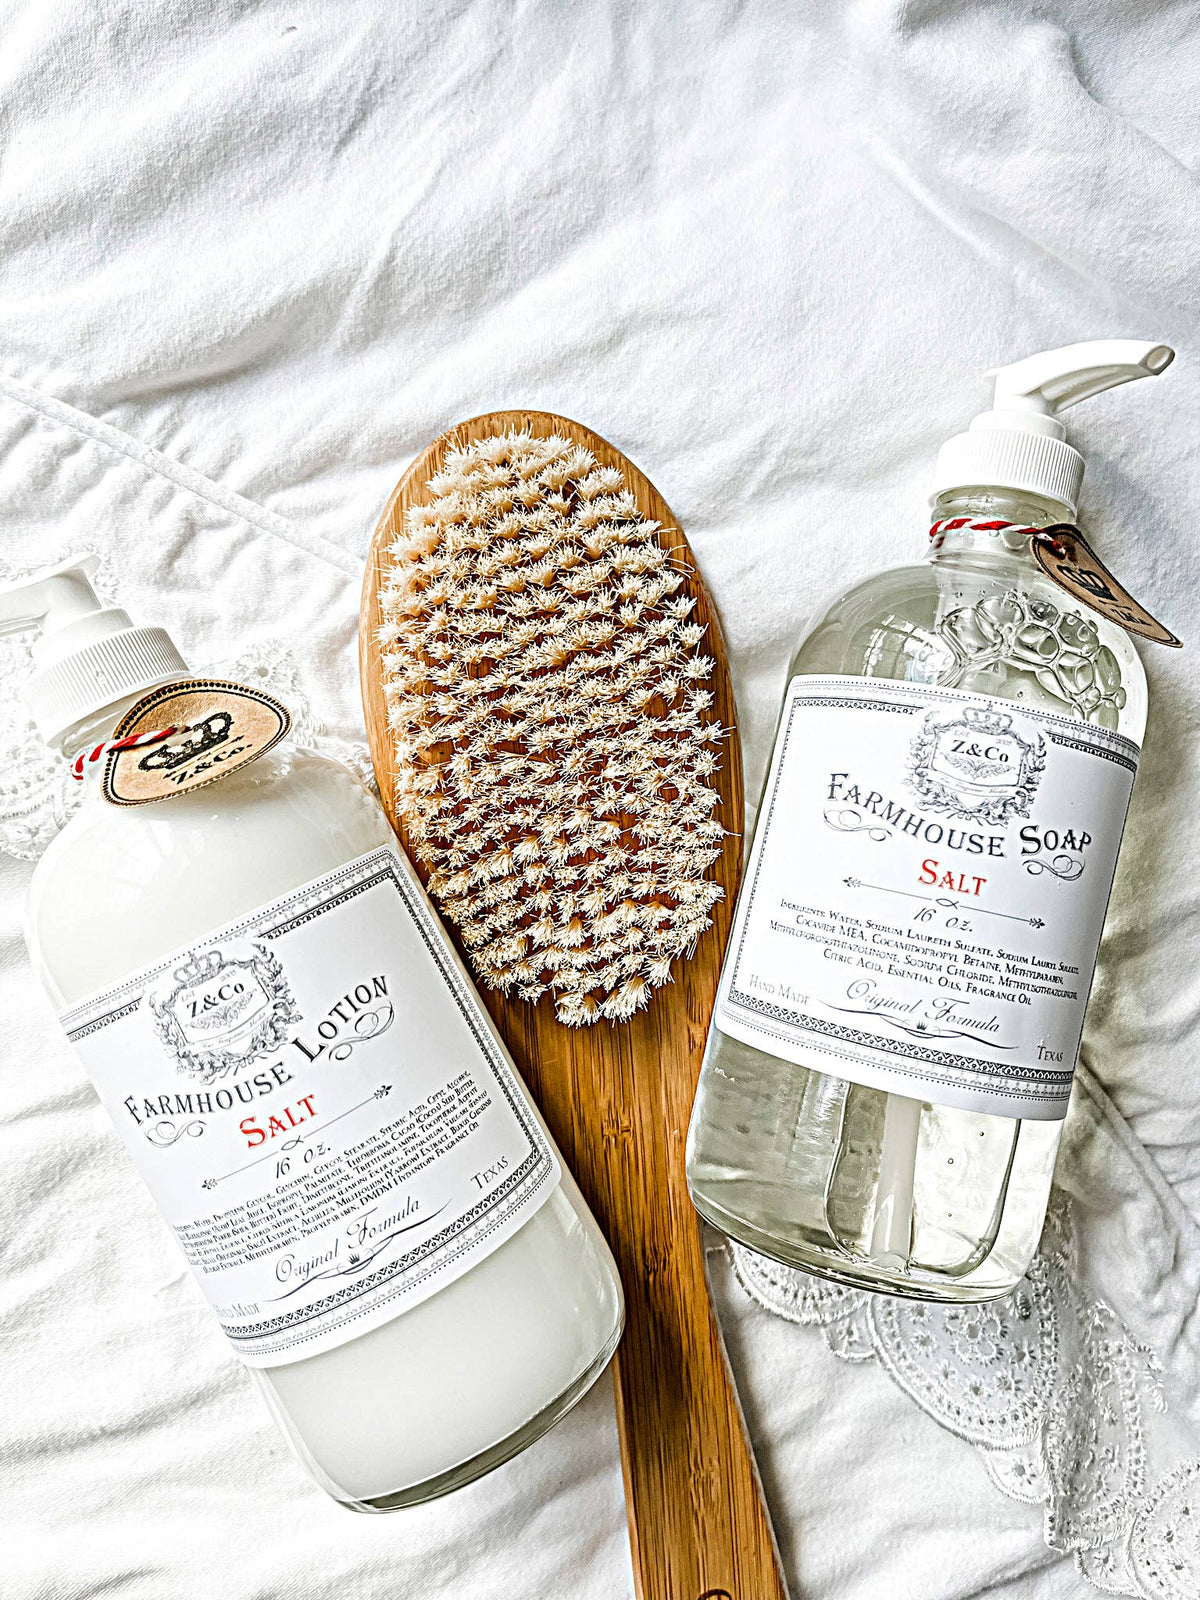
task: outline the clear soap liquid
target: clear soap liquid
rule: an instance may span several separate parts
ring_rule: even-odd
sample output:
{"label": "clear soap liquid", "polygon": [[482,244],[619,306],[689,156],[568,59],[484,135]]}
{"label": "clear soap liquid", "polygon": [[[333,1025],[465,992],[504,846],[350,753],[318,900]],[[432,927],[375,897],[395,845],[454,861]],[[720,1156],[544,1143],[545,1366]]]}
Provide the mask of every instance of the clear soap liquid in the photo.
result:
{"label": "clear soap liquid", "polygon": [[[331,1495],[357,1509],[386,1510],[426,1500],[468,1482],[532,1443],[584,1394],[606,1365],[620,1336],[624,1309],[615,1263],[566,1167],[551,1196],[512,1237],[439,1292],[362,1336],[307,1358],[250,1372],[308,1469]],[[283,747],[208,787],[124,811],[91,797],[39,862],[31,890],[27,932],[31,955],[44,986],[61,1008],[97,992],[173,950],[394,839],[376,802],[339,763]],[[92,728],[81,744],[94,744],[108,730]]]}
{"label": "clear soap liquid", "polygon": [[[695,1206],[711,1223],[765,1255],[849,1284],[932,1300],[975,1302],[1006,1293],[1024,1274],[1040,1237],[1062,1124],[973,1113],[863,1087],[733,1040],[713,1025],[708,1041],[689,1133],[688,1177]],[[787,673],[878,677],[981,693],[1092,722],[1142,742],[1147,706],[1144,671],[1125,631],[1082,609],[1040,572],[1022,535],[965,530],[945,536],[931,561],[878,574],[836,599],[803,640]],[[1070,520],[1064,507],[981,490],[942,499],[935,515],[1038,525]]]}

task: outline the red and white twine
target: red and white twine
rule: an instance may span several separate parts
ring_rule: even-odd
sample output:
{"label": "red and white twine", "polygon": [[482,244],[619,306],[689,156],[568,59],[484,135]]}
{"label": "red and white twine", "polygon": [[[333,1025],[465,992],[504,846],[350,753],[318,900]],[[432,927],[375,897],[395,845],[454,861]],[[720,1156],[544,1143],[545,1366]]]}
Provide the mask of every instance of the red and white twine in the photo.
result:
{"label": "red and white twine", "polygon": [[1032,525],[1018,525],[1005,520],[975,520],[969,517],[956,517],[935,522],[930,529],[929,538],[933,540],[947,533],[966,529],[972,531],[997,531],[1009,529],[1018,534],[1035,536],[1042,535],[1046,543],[1059,555],[1066,553],[1059,541],[1045,534],[1044,528]]}
{"label": "red and white twine", "polygon": [[92,750],[81,753],[72,764],[71,772],[74,779],[83,780],[87,767],[99,761],[109,753],[144,748],[158,743],[179,733],[190,730],[181,726],[172,726],[166,728],[99,743]]}

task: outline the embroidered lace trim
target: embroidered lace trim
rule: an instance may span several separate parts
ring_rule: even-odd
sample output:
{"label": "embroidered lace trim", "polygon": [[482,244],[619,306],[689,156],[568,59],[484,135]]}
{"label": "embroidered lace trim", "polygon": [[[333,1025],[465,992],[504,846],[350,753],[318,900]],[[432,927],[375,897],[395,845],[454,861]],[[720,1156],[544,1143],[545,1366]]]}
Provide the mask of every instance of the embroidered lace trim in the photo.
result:
{"label": "embroidered lace trim", "polygon": [[1136,1340],[1110,1307],[1080,1288],[1070,1200],[1056,1191],[1039,1253],[1022,1283],[1005,1298],[974,1307],[933,1305],[843,1288],[731,1245],[736,1280],[758,1305],[792,1322],[820,1328],[831,1351],[844,1361],[876,1360],[913,1402],[941,1425],[977,1448],[996,1487],[1015,1499],[1044,1506],[1044,1537],[1049,1548],[1072,1556],[1080,1575],[1102,1592],[1157,1600],[1195,1600],[1200,1593],[1200,1458],[1180,1454],[1183,1417],[1169,1405],[1155,1353]]}

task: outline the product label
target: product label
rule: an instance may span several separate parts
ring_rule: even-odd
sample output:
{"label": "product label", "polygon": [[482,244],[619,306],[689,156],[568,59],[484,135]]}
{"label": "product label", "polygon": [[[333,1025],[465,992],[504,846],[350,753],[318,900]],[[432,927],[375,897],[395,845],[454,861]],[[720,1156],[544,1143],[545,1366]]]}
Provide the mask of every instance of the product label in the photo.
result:
{"label": "product label", "polygon": [[290,729],[291,717],[284,705],[262,691],[218,679],[193,679],[159,686],[136,703],[119,722],[107,755],[101,785],[103,798],[119,806],[143,805],[206,785],[234,771],[272,749]]}
{"label": "product label", "polygon": [[718,995],[716,1022],[723,1032],[749,1045],[842,1079],[972,1111],[1049,1121],[1064,1116],[1139,750],[1124,736],[1010,700],[877,679],[798,676],[790,685]]}
{"label": "product label", "polygon": [[62,1019],[105,1105],[240,1357],[263,1367],[306,1357],[364,1333],[445,1287],[508,1239],[548,1198],[560,1176],[558,1164],[470,983],[450,951],[410,866],[385,846],[214,932],[68,1011]]}

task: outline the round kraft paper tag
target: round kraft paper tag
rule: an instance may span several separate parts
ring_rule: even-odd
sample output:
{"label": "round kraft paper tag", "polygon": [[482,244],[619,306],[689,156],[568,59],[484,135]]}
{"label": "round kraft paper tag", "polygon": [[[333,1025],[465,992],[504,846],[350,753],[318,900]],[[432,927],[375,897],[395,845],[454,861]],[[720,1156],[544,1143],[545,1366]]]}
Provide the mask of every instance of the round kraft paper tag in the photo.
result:
{"label": "round kraft paper tag", "polygon": [[292,721],[286,707],[262,691],[217,679],[193,679],[159,686],[128,710],[113,734],[113,744],[170,730],[164,738],[129,749],[109,749],[101,785],[103,797],[114,805],[129,806],[149,803],[203,786],[233,772],[273,748],[289,730]]}

